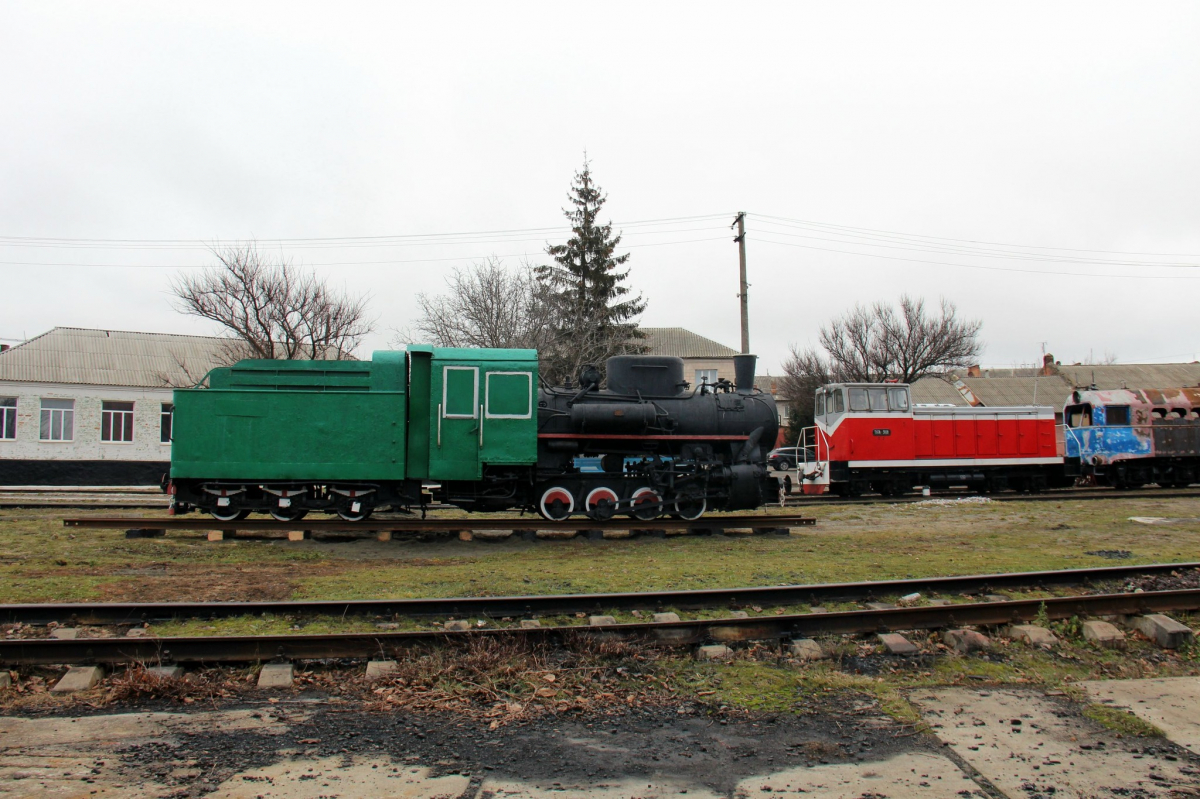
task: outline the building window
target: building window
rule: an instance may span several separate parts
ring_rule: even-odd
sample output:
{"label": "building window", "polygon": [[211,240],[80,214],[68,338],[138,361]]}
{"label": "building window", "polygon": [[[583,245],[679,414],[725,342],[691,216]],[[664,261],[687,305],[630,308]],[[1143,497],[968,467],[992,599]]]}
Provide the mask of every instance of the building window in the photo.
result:
{"label": "building window", "polygon": [[41,402],[40,423],[40,439],[44,441],[73,441],[74,399],[52,399],[42,398]]}
{"label": "building window", "polygon": [[172,439],[173,425],[173,412],[174,408],[173,404],[167,403],[161,404],[160,427],[160,442],[165,443],[170,443]]}
{"label": "building window", "polygon": [[0,440],[12,440],[16,438],[16,408],[17,402],[16,398],[4,398],[0,397]]}
{"label": "building window", "polygon": [[718,378],[718,369],[697,369],[695,372],[695,379],[696,385],[708,384],[709,385],[716,385]]}
{"label": "building window", "polygon": [[133,442],[133,418],[134,402],[102,401],[102,412],[101,440],[105,442]]}

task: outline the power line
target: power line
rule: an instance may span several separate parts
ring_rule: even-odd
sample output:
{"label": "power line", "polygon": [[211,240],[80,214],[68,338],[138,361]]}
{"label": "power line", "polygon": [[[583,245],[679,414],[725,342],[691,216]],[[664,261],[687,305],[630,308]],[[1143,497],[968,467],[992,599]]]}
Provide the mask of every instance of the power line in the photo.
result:
{"label": "power line", "polygon": [[1076,252],[1094,252],[1123,255],[1142,255],[1158,257],[1173,257],[1200,258],[1200,255],[1192,253],[1161,253],[1130,251],[1052,247],[1037,245],[1021,245],[979,240],[960,239],[913,234],[894,231],[849,226],[805,220],[758,214],[752,214],[756,217],[808,225],[871,233],[878,233],[915,238],[931,239],[971,244],[983,244],[995,246],[1021,247],[1027,249],[1043,249]]}
{"label": "power line", "polygon": [[1200,276],[1172,275],[1161,276],[1153,275],[1130,275],[1066,272],[966,264],[897,257],[892,255],[841,250],[787,242],[779,242],[760,236],[755,240],[772,244],[791,247],[899,261],[947,266],[990,271],[1014,272],[1041,275],[1054,275],[1078,277],[1117,278],[1150,279],[1171,279],[1200,280]]}
{"label": "power line", "polygon": [[[299,247],[306,246],[353,246],[363,244],[387,244],[418,240],[440,241],[448,239],[559,233],[571,230],[570,226],[561,225],[549,227],[415,234],[393,234],[370,236],[283,238],[248,238],[259,244],[271,245],[276,244]],[[124,249],[149,248],[207,248],[215,242],[201,239],[113,239],[89,238],[0,236],[0,244],[12,246],[83,247],[115,247]],[[726,213],[641,220],[611,224],[615,227],[631,227],[698,222],[725,218]]]}
{"label": "power line", "polygon": [[[923,244],[903,238],[834,233],[850,240],[785,232],[773,230],[766,231],[772,235],[856,245],[924,252],[938,252],[979,257],[1032,261],[1123,266],[1146,266],[1172,268],[1200,268],[1200,263],[1187,263],[1144,261],[1122,261],[1088,258],[1079,258],[951,245],[934,244],[910,247],[893,244],[876,243],[873,239],[896,242],[900,244]],[[781,223],[764,220],[768,225],[781,225]],[[809,229],[789,225],[793,229]]]}
{"label": "power line", "polygon": [[[320,262],[302,265],[307,266],[348,266],[381,265],[477,260],[490,257],[503,258],[512,258],[530,256],[529,252],[498,255],[491,254],[433,258],[403,259],[399,260],[394,259],[373,261],[335,262]],[[55,267],[118,268],[153,269],[179,269],[206,268],[211,265],[201,264],[110,264],[21,262],[17,261],[0,261],[0,265]],[[641,248],[726,240],[725,236],[719,237],[625,245],[626,248]]]}

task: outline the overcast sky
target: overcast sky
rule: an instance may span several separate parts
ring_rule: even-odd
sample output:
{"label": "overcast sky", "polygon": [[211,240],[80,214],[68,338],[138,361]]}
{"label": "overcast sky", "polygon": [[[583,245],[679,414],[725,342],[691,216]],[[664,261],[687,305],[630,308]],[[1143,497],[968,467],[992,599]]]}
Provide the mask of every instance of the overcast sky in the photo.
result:
{"label": "overcast sky", "polygon": [[[729,227],[737,210],[749,213],[751,344],[763,371],[777,374],[790,344],[811,344],[821,323],[858,302],[894,301],[903,293],[955,302],[963,315],[983,320],[984,364],[1001,366],[1040,361],[1043,344],[1064,362],[1114,354],[1122,362],[1194,360],[1200,346],[1200,4],[1182,3],[764,3],[154,4],[2,2],[0,17],[0,338],[8,342],[61,326],[210,334],[212,326],[172,311],[166,286],[178,267],[210,263],[202,242],[258,239],[260,246],[318,270],[351,292],[369,292],[379,329],[358,353],[381,347],[414,317],[416,292],[438,292],[448,271],[495,253],[513,266],[562,240],[567,189],[586,152],[608,197],[606,215],[626,233],[633,285],[648,299],[645,326],[679,326],[738,347],[737,254]],[[21,236],[64,240],[30,246]]]}

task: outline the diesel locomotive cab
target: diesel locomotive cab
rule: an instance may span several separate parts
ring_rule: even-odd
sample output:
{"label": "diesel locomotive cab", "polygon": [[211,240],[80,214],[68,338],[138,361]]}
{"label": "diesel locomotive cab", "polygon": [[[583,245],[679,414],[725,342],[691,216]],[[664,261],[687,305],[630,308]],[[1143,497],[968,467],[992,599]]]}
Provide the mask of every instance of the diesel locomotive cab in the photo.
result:
{"label": "diesel locomotive cab", "polygon": [[692,387],[684,378],[684,361],[673,357],[626,355],[607,360],[607,386],[601,389],[599,369],[586,365],[578,374],[578,383],[542,390],[539,395],[537,480],[534,499],[537,511],[549,519],[562,519],[579,512],[600,520],[622,512],[648,521],[663,513],[695,520],[706,511],[756,508],[778,491],[767,475],[766,454],[777,438],[778,420],[772,400],[753,387],[756,355],[735,356],[735,381]]}

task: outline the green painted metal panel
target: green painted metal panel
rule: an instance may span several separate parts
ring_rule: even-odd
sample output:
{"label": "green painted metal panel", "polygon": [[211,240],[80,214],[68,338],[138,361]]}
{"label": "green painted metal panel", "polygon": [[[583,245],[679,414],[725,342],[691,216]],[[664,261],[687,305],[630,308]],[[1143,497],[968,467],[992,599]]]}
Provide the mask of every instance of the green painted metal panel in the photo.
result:
{"label": "green painted metal panel", "polygon": [[482,350],[431,348],[430,412],[431,430],[435,431],[430,446],[430,478],[442,480],[479,480],[484,465],[531,465],[536,462],[537,428],[536,402],[538,381],[536,350]]}
{"label": "green painted metal panel", "polygon": [[483,429],[480,458],[481,463],[499,465],[530,464],[536,462],[537,406],[537,360],[521,360],[485,364],[483,381],[484,403]]}
{"label": "green painted metal panel", "polygon": [[405,478],[406,418],[406,354],[378,352],[371,362],[247,361],[210,373],[210,389],[176,389],[172,465],[172,477],[235,480],[400,480]]}
{"label": "green painted metal panel", "polygon": [[430,427],[434,435],[430,445],[429,478],[437,480],[477,480],[481,475],[479,456],[479,358],[466,359],[459,357],[459,353],[475,353],[480,351],[434,349],[431,373],[431,414]]}
{"label": "green painted metal panel", "polygon": [[408,351],[410,360],[409,381],[407,476],[416,479],[429,478],[431,402],[431,349],[427,347],[410,347]]}

